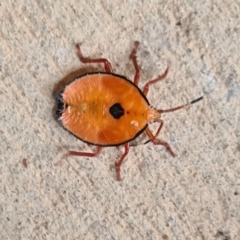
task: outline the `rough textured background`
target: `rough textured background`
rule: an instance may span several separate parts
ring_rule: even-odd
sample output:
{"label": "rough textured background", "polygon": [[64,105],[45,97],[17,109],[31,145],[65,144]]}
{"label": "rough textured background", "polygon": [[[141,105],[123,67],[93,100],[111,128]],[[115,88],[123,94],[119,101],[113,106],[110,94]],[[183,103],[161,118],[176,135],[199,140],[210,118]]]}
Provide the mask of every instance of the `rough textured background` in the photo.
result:
{"label": "rough textured background", "polygon": [[[0,230],[0,239],[159,239],[210,239],[231,240],[240,239],[240,68],[240,2],[235,0],[223,1],[217,0],[207,1],[139,0],[112,1],[88,0],[52,1],[12,1],[2,0],[0,4],[0,78]],[[141,42],[138,57],[141,68],[141,86],[164,71],[167,61],[171,62],[168,78],[163,82],[157,84],[150,90],[149,99],[153,106],[160,108],[173,107],[205,94],[205,99],[188,109],[163,116],[165,125],[160,137],[170,143],[179,157],[172,158],[163,147],[150,144],[131,148],[130,152],[122,168],[122,182],[115,181],[114,161],[119,158],[122,148],[106,148],[97,159],[71,158],[61,167],[53,166],[68,149],[87,151],[91,151],[91,147],[79,141],[59,126],[53,117],[54,95],[59,84],[68,74],[77,70],[84,71],[102,69],[102,66],[83,66],[76,57],[74,43],[81,43],[84,56],[105,57],[111,61],[115,72],[133,78],[134,69],[129,58],[135,39]],[[28,166],[24,167],[22,161],[26,157]]]}

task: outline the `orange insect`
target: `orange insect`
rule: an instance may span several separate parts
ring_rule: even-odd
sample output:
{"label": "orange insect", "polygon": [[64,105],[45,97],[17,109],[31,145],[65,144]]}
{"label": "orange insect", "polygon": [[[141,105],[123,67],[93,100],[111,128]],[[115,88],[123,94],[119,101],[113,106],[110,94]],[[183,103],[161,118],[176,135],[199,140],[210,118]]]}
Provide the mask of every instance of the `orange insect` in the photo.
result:
{"label": "orange insect", "polygon": [[[103,58],[93,59],[83,57],[78,43],[76,46],[78,58],[83,63],[103,63],[106,72],[95,72],[86,74],[75,78],[60,91],[57,96],[57,118],[62,126],[78,138],[83,141],[97,146],[93,153],[70,151],[64,155],[64,158],[71,156],[79,156],[94,157],[98,155],[103,147],[124,145],[124,152],[120,159],[115,164],[116,174],[117,180],[121,180],[120,169],[122,163],[129,151],[129,142],[145,131],[150,141],[155,145],[163,145],[172,156],[176,156],[167,142],[157,139],[157,137],[163,126],[163,122],[160,118],[162,113],[171,112],[184,108],[203,99],[203,96],[187,104],[166,110],[158,110],[152,107],[146,97],[150,86],[163,79],[168,75],[169,66],[162,75],[153,80],[149,81],[141,91],[138,87],[140,73],[136,57],[136,53],[140,42],[135,42],[134,48],[130,56],[133,62],[135,70],[135,74],[133,83],[125,77],[112,72],[111,64],[108,60]],[[148,123],[159,121],[159,127],[154,135],[148,127]]]}

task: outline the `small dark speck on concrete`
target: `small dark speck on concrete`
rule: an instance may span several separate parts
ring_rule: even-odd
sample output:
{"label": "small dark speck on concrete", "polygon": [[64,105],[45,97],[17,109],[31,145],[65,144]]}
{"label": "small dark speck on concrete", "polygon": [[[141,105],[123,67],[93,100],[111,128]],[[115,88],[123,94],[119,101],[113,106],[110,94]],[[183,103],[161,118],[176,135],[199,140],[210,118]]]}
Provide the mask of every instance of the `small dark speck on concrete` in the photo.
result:
{"label": "small dark speck on concrete", "polygon": [[168,240],[169,239],[167,235],[165,234],[161,237],[165,240]]}
{"label": "small dark speck on concrete", "polygon": [[223,240],[230,240],[232,239],[228,236],[227,235],[226,233],[220,230],[219,229],[216,235],[217,238]]}

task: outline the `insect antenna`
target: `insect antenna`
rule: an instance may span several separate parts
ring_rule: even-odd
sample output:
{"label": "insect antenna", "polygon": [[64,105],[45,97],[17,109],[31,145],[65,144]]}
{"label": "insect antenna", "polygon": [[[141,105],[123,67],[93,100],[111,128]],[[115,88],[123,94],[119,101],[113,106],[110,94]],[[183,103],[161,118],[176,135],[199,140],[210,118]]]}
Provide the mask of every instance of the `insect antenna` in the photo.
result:
{"label": "insect antenna", "polygon": [[[192,101],[188,103],[174,108],[163,110],[158,110],[156,111],[160,113],[164,113],[173,112],[179,110],[183,108],[189,107],[189,106],[202,100],[203,98],[203,96],[202,96],[194,100],[192,100]],[[147,140],[147,141],[143,143],[146,144],[150,142],[152,140]]]}
{"label": "insect antenna", "polygon": [[194,100],[193,100],[189,103],[173,108],[164,110],[161,109],[156,111],[160,112],[158,113],[162,113],[173,112],[179,110],[183,108],[189,107],[191,105],[198,102],[199,100],[200,102],[203,98],[203,96],[202,96],[198,98]]}

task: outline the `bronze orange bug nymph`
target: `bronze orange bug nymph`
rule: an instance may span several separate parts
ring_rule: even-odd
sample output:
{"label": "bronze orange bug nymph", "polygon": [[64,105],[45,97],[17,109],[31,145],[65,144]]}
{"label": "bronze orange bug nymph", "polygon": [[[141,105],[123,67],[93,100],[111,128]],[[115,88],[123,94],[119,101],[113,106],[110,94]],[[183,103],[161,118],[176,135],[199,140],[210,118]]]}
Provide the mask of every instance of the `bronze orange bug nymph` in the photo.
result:
{"label": "bronze orange bug nymph", "polygon": [[[142,91],[138,87],[140,73],[136,57],[136,53],[140,42],[135,42],[133,50],[130,56],[133,62],[135,70],[135,74],[133,82],[129,80],[125,77],[112,72],[111,64],[108,60],[103,58],[93,59],[83,57],[80,47],[77,43],[76,47],[78,58],[83,63],[104,63],[105,72],[99,72],[87,73],[74,79],[61,90],[57,96],[57,108],[56,115],[58,120],[62,126],[78,138],[83,141],[90,144],[96,145],[96,149],[91,153],[85,152],[69,151],[64,155],[63,159],[69,156],[79,156],[94,157],[98,155],[103,147],[124,145],[124,152],[119,160],[115,162],[116,175],[117,180],[121,180],[120,169],[121,165],[129,150],[129,142],[134,139],[142,133],[145,132],[151,142],[155,145],[163,145],[173,157],[175,154],[167,142],[158,139],[157,137],[163,126],[163,122],[160,118],[162,113],[171,112],[184,108],[196,102],[200,101],[203,97],[201,97],[187,104],[166,110],[158,110],[152,107],[146,97],[150,86],[164,79],[168,74],[169,66],[162,75],[146,83]],[[147,124],[155,121],[159,122],[159,127],[154,135]]]}

